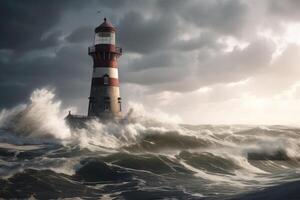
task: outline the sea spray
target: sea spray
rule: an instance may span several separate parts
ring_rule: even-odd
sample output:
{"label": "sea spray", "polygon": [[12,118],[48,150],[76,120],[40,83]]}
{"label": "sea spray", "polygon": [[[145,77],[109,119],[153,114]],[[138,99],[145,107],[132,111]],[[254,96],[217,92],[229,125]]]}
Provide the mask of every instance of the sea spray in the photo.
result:
{"label": "sea spray", "polygon": [[177,125],[180,120],[177,116],[173,117],[155,109],[151,112],[146,110],[140,103],[129,102],[130,108],[122,121],[113,121],[104,123],[99,120],[92,120],[87,123],[87,128],[82,129],[70,130],[64,120],[68,109],[63,109],[60,101],[55,98],[54,91],[43,88],[35,90],[31,95],[29,103],[17,106],[9,110],[2,110],[0,113],[0,128],[7,130],[22,137],[26,137],[46,139],[54,139],[63,143],[76,143],[85,148],[93,148],[97,146],[107,148],[114,149],[125,148],[134,150],[128,147],[141,147],[140,150],[151,151],[156,152],[160,150],[175,149],[199,149],[201,152],[204,148],[211,149],[211,151],[217,153],[219,148],[222,153],[227,150],[229,155],[232,155],[231,148],[241,156],[247,158],[247,152],[255,152],[272,153],[282,149],[292,156],[296,156],[299,151],[299,143],[294,134],[293,137],[286,138],[281,134],[272,135],[264,128],[261,129],[246,127],[199,126]]}
{"label": "sea spray", "polygon": [[147,112],[141,104],[131,102],[129,110],[125,115],[121,122],[112,121],[103,123],[99,120],[90,120],[87,124],[86,128],[71,130],[67,125],[64,119],[69,108],[63,109],[60,101],[55,98],[54,90],[50,90],[46,88],[36,89],[31,95],[28,103],[17,106],[11,109],[5,109],[0,112],[0,129],[19,135],[20,137],[36,139],[41,139],[48,142],[73,143],[79,143],[81,147],[94,149],[95,147],[114,148],[118,148],[135,143],[149,131],[166,132],[172,127],[174,130],[178,129],[178,125],[173,122],[178,122],[178,117],[172,117],[160,111],[156,110],[152,112]]}
{"label": "sea spray", "polygon": [[67,139],[71,137],[71,133],[64,120],[65,110],[61,110],[61,102],[55,99],[55,95],[53,90],[41,89],[37,89],[31,94],[29,103],[18,106],[10,110],[5,110],[1,111],[0,120],[0,128],[5,129],[21,136],[32,137],[32,138]]}
{"label": "sea spray", "polygon": [[[158,110],[148,110],[138,103],[129,103],[130,107],[122,120],[103,122],[97,119],[88,121],[85,128],[77,129],[69,129],[64,120],[68,109],[62,108],[61,103],[55,96],[54,90],[36,89],[32,94],[27,104],[23,104],[11,109],[5,109],[0,112],[0,177],[13,177],[12,183],[20,176],[44,178],[55,177],[79,181],[85,180],[86,176],[97,177],[96,181],[107,180],[117,181],[98,172],[98,166],[113,174],[125,173],[127,177],[138,177],[129,181],[135,184],[135,188],[154,188],[154,190],[161,191],[156,186],[157,182],[164,182],[175,191],[178,185],[189,194],[198,193],[206,193],[206,188],[213,184],[208,193],[235,191],[241,191],[241,188],[254,188],[259,181],[261,187],[281,181],[283,176],[285,180],[297,177],[297,173],[299,154],[299,130],[294,128],[273,126],[264,127],[248,126],[185,125],[179,125],[180,119],[166,114]],[[82,170],[91,169],[91,174],[82,174]],[[26,148],[30,143],[33,148]],[[124,191],[131,189],[124,186]],[[120,180],[125,182],[129,180]],[[17,144],[18,148],[14,148]]]}

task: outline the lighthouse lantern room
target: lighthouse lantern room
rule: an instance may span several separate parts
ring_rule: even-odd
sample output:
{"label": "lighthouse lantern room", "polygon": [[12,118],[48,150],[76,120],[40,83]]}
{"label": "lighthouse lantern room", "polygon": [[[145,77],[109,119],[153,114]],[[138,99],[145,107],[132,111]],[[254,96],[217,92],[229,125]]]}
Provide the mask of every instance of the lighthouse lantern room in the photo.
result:
{"label": "lighthouse lantern room", "polygon": [[99,26],[95,28],[95,33],[94,44],[89,47],[88,51],[89,55],[93,58],[93,71],[90,94],[88,112],[88,116],[93,117],[107,118],[108,117],[117,117],[121,116],[121,101],[119,85],[118,71],[117,60],[122,54],[122,49],[115,45],[116,30],[111,23],[104,18],[104,22]]}

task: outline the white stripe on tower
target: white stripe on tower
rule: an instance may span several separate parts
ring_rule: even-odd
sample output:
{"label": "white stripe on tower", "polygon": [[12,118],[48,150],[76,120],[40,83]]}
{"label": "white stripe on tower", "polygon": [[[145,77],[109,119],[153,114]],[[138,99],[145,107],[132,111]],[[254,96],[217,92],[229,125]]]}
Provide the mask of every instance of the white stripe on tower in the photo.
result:
{"label": "white stripe on tower", "polygon": [[109,75],[110,78],[113,78],[118,79],[118,68],[106,67],[96,67],[98,68],[94,68],[93,75],[94,78],[103,77],[105,74]]}

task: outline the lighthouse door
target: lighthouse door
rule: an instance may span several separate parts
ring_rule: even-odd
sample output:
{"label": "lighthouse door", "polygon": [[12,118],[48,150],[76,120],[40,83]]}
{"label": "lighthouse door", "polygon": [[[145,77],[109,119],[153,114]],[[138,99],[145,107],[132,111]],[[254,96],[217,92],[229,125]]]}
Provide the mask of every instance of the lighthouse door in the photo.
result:
{"label": "lighthouse door", "polygon": [[105,97],[104,109],[105,111],[109,111],[110,109],[110,98],[109,97]]}

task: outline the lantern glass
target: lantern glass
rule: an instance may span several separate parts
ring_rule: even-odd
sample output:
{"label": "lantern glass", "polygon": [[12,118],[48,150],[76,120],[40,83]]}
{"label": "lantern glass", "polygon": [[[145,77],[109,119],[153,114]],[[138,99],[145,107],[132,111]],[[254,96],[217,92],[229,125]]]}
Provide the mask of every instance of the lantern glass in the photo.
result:
{"label": "lantern glass", "polygon": [[98,44],[110,44],[115,45],[115,33],[113,32],[98,32],[100,33],[96,33],[95,38],[95,45]]}

